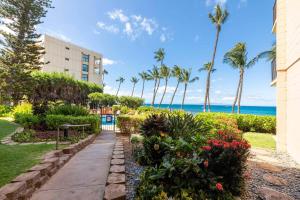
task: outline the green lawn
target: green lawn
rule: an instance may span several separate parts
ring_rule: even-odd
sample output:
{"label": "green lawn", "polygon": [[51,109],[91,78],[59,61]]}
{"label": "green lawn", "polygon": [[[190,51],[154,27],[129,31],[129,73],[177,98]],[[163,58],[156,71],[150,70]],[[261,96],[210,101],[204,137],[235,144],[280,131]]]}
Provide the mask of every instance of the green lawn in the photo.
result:
{"label": "green lawn", "polygon": [[252,147],[257,148],[272,149],[272,150],[276,148],[276,144],[275,139],[274,139],[272,134],[258,133],[253,133],[247,132],[249,133],[244,133],[244,137],[247,141],[248,140]]}
{"label": "green lawn", "polygon": [[12,122],[6,121],[8,120],[0,119],[0,140],[5,137],[11,133],[18,127],[20,126]]}
{"label": "green lawn", "polygon": [[[41,156],[47,152],[55,149],[55,145],[51,144],[27,145],[6,145],[0,144],[0,187],[5,184],[9,182],[17,176],[39,162]],[[0,139],[8,135],[16,129],[18,125],[8,121],[0,119]]]}

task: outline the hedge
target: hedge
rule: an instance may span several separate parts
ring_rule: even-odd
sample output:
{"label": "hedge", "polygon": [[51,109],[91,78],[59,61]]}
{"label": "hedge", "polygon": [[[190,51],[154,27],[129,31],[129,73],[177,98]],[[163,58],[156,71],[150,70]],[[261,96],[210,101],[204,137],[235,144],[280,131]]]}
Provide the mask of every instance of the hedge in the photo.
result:
{"label": "hedge", "polygon": [[121,115],[117,117],[117,127],[120,128],[121,133],[130,134],[139,133],[139,129],[141,124],[143,123],[146,118],[146,115]]}
{"label": "hedge", "polygon": [[45,119],[46,125],[47,125],[47,129],[52,130],[56,130],[60,125],[68,123],[71,124],[91,124],[91,126],[86,128],[87,131],[91,131],[94,133],[99,133],[100,129],[100,120],[99,116],[94,115],[84,116],[80,116],[60,115],[47,115]]}
{"label": "hedge", "polygon": [[276,132],[276,117],[272,116],[261,116],[246,114],[236,114],[216,113],[200,113],[195,116],[199,118],[205,119],[210,121],[216,118],[217,117],[222,117],[230,119],[234,119],[237,121],[238,129],[244,132],[253,132],[266,133],[270,133],[275,134]]}

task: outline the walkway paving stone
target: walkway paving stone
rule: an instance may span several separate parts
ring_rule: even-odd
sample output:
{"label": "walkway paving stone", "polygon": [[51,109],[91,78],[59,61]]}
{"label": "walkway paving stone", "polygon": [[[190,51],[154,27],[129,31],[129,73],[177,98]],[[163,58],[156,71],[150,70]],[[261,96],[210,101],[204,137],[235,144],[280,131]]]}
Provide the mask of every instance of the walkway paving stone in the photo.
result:
{"label": "walkway paving stone", "polygon": [[263,188],[259,189],[258,194],[259,192],[259,197],[263,200],[295,200],[295,199],[283,193],[277,191],[270,188],[265,187],[261,187]]}
{"label": "walkway paving stone", "polygon": [[57,200],[55,199],[64,200],[82,200],[80,199],[96,200],[103,199],[106,182],[110,167],[110,161],[111,159],[115,141],[115,135],[109,131],[103,131],[96,139],[93,143],[89,145],[84,149],[79,152],[57,172],[54,176],[50,178],[46,184],[41,187],[38,191],[34,193],[31,199],[34,200]]}
{"label": "walkway paving stone", "polygon": [[125,173],[125,166],[117,165],[113,165],[112,167],[111,165],[110,172],[113,173]]}
{"label": "walkway paving stone", "polygon": [[115,159],[124,159],[124,155],[113,155],[112,158]]}
{"label": "walkway paving stone", "polygon": [[112,184],[125,183],[125,174],[116,173],[113,173],[109,174],[107,181],[108,184]]}
{"label": "walkway paving stone", "polygon": [[124,159],[112,159],[111,162],[112,165],[123,165],[125,163]]}
{"label": "walkway paving stone", "polygon": [[125,200],[126,198],[126,191],[125,186],[124,184],[120,185],[122,184],[112,184],[108,186],[107,186],[105,190],[105,195],[104,199],[107,200]]}

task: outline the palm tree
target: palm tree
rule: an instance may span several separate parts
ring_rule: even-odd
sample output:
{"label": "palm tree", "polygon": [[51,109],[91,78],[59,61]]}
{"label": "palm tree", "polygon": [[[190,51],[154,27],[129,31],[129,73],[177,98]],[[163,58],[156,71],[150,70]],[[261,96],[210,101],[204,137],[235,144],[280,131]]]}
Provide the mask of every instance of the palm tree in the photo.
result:
{"label": "palm tree", "polygon": [[[213,69],[214,65],[217,48],[219,39],[219,35],[221,30],[221,26],[225,23],[227,19],[229,14],[225,8],[224,11],[220,5],[217,5],[215,8],[215,13],[213,14],[209,13],[209,17],[211,21],[216,27],[217,31],[216,32],[216,37],[215,41],[213,54],[211,64],[211,69]],[[206,84],[206,90],[204,102],[204,110],[202,111],[206,112],[206,107],[209,96],[210,88],[210,79],[212,71],[210,70],[209,69]]]}
{"label": "palm tree", "polygon": [[152,70],[148,70],[149,74],[149,80],[154,80],[153,95],[152,101],[151,105],[153,106],[155,101],[157,90],[157,84],[159,88],[159,86],[160,80],[159,82],[160,78],[159,67],[158,69],[155,65]]}
{"label": "palm tree", "polygon": [[108,71],[104,69],[102,73],[102,82],[104,86],[104,81],[105,75],[109,74],[108,73]]}
{"label": "palm tree", "polygon": [[143,98],[144,91],[145,81],[149,80],[150,78],[148,73],[146,72],[142,72],[138,74],[140,75],[138,76],[140,76],[142,81],[143,81],[142,87],[141,98]]}
{"label": "palm tree", "polygon": [[120,82],[119,83],[118,89],[116,95],[117,97],[120,89],[121,84],[126,80],[122,77],[119,77],[116,81],[116,82]]}
{"label": "palm tree", "polygon": [[[202,68],[199,69],[199,72],[206,71],[207,73],[207,77],[208,77],[210,72],[213,73],[217,70],[213,68],[212,70],[212,64],[213,63],[209,62],[205,64],[204,64]],[[209,92],[207,97],[208,105],[208,109],[210,112],[211,107],[210,109],[210,97]]]}
{"label": "palm tree", "polygon": [[169,69],[166,65],[162,65],[160,69],[160,75],[163,79],[164,77],[165,82],[165,86],[163,94],[159,104],[159,108],[162,103],[165,96],[165,95],[167,88],[169,77],[170,79],[171,72],[170,67]]}
{"label": "palm tree", "polygon": [[183,107],[185,100],[186,92],[188,84],[195,82],[197,80],[199,80],[199,77],[197,77],[191,78],[191,69],[187,70],[186,69],[182,69],[182,74],[181,81],[184,85],[184,91],[181,107],[182,110],[183,108]]}
{"label": "palm tree", "polygon": [[240,74],[239,81],[237,89],[236,94],[232,107],[232,113],[234,113],[236,104],[238,101],[238,113],[240,113],[240,105],[242,94],[243,88],[244,76],[245,70],[253,66],[260,58],[261,57],[257,56],[249,61],[248,62],[247,54],[248,54],[245,43],[237,43],[232,49],[225,54],[224,59],[224,63],[231,65],[234,69],[238,69]]}
{"label": "palm tree", "polygon": [[163,65],[163,63],[165,56],[165,52],[163,48],[159,48],[158,50],[154,52],[155,56],[154,57],[158,63],[159,61],[161,66]]}
{"label": "palm tree", "polygon": [[169,107],[171,107],[173,103],[174,98],[178,89],[178,87],[181,81],[182,75],[182,70],[180,66],[176,65],[173,68],[171,74],[173,78],[174,76],[177,80],[177,84],[173,94],[171,100]]}
{"label": "palm tree", "polygon": [[135,77],[132,77],[130,81],[133,83],[133,87],[132,91],[131,96],[133,96],[136,84],[137,82],[138,84],[139,79]]}
{"label": "palm tree", "polygon": [[261,58],[266,58],[267,60],[272,62],[276,60],[276,44],[272,44],[274,45],[272,46],[271,50],[265,51],[261,53],[258,55],[260,59]]}

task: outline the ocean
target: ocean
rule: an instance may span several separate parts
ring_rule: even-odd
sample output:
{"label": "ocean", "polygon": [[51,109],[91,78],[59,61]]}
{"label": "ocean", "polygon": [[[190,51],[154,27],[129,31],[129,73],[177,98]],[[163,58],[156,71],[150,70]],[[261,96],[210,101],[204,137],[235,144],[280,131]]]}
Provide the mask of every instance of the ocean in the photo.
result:
{"label": "ocean", "polygon": [[[276,114],[276,107],[268,106],[241,106],[241,114],[245,114],[264,115],[268,115],[275,116]],[[187,112],[189,112],[195,114],[203,111],[203,105],[187,104],[183,106],[183,109]],[[211,112],[218,112],[231,113],[231,110],[232,106],[228,105],[211,105]],[[172,110],[175,109],[181,109],[181,105],[179,104],[175,104],[170,107]],[[169,108],[169,105],[167,104],[163,104],[159,107],[162,108]],[[154,107],[158,107],[158,104],[155,104]],[[150,106],[150,104],[145,104],[146,106]]]}

